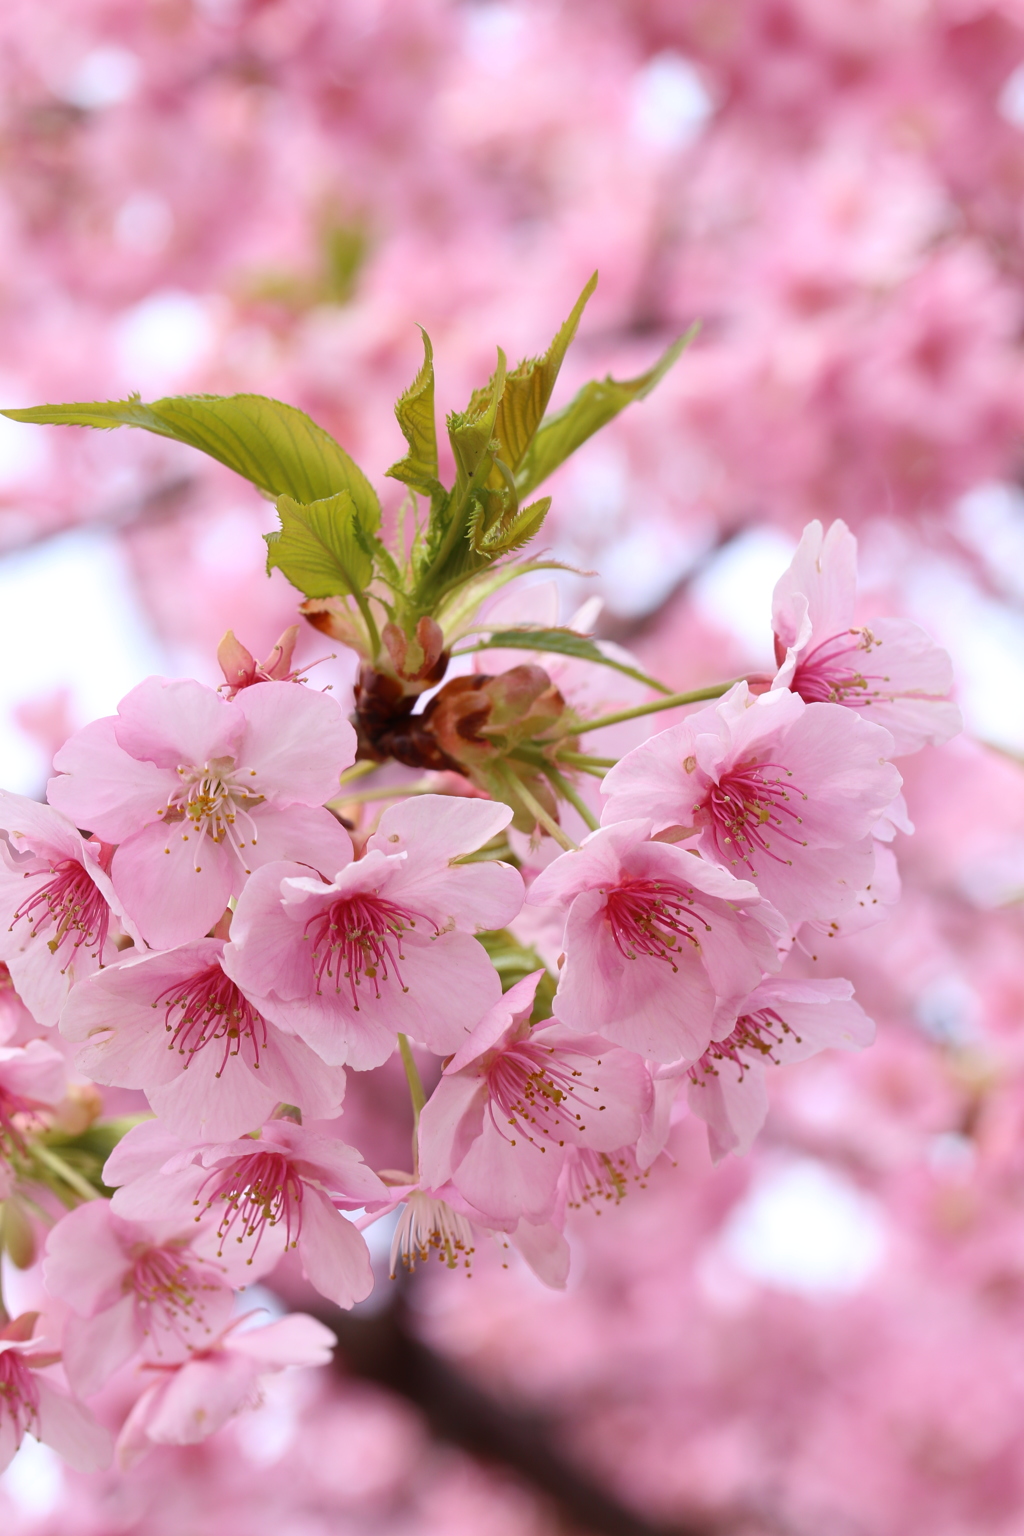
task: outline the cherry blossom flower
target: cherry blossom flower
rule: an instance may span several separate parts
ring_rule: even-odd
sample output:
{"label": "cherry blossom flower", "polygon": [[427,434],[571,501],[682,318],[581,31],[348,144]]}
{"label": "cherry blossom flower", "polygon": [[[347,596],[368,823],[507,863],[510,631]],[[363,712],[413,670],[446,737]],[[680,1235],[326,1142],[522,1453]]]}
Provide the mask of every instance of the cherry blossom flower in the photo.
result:
{"label": "cherry blossom flower", "polygon": [[214,1433],[239,1411],[260,1406],[259,1378],[292,1366],[317,1366],[329,1363],[336,1338],[326,1326],[304,1313],[295,1313],[261,1327],[239,1331],[240,1318],[211,1343],[176,1364],[147,1365],[156,1378],[136,1401],[118,1437],[115,1460],[122,1470],[131,1467],[155,1445],[200,1443]]}
{"label": "cherry blossom flower", "polygon": [[769,1108],[764,1075],[768,1066],[797,1062],[828,1048],[859,1050],[873,1043],[876,1027],[853,999],[853,984],[843,979],[810,979],[769,978],[756,988],[741,1006],[736,1023],[727,1035],[715,1039],[698,1060],[682,1069],[687,1080],[687,1096],[690,1109],[707,1123],[710,1149],[716,1164],[728,1153],[746,1154],[764,1123]]}
{"label": "cherry blossom flower", "polygon": [[282,634],[263,663],[258,663],[245,646],[228,630],[220,642],[217,653],[218,662],[226,679],[224,689],[228,698],[233,698],[242,689],[263,681],[295,681],[300,675],[292,669],[292,658],[299,631],[299,625],[291,625]]}
{"label": "cherry blossom flower", "polygon": [[114,889],[151,947],[170,948],[206,934],[254,867],[283,857],[332,868],[350,857],[348,836],[323,804],[337,787],[338,772],[354,759],[355,735],[337,703],[325,695],[277,681],[242,690],[231,703],[198,682],[150,677],[125,697],[116,715],[95,721],[71,738],[53,760],[59,775],[49,783],[49,800],[72,819],[118,847],[110,869]]}
{"label": "cherry blossom flower", "polygon": [[497,973],[472,931],[503,927],[522,906],[523,880],[511,866],[494,860],[458,863],[506,827],[513,813],[507,806],[488,801],[426,795],[387,809],[360,860],[349,863],[328,883],[294,865],[274,864],[255,872],[241,895],[232,923],[233,946],[224,958],[224,966],[266,1017],[303,1038],[324,1061],[361,1070],[381,1064],[392,1053],[399,1030],[441,1053],[454,1051],[501,995]]}
{"label": "cherry blossom flower", "polygon": [[135,933],[113,888],[109,874],[110,849],[86,840],[60,811],[0,789],[0,954],[25,1004],[41,1024],[54,1025],[72,985],[118,955],[112,936],[123,925]]}
{"label": "cherry blossom flower", "polygon": [[284,1120],[266,1123],[259,1137],[196,1145],[184,1143],[155,1121],[136,1126],[121,1140],[104,1167],[104,1180],[116,1189],[111,1206],[115,1214],[136,1221],[198,1222],[201,1229],[193,1244],[196,1253],[224,1263],[235,1282],[253,1280],[268,1272],[286,1251],[296,1249],[307,1279],[338,1306],[350,1307],[372,1290],[373,1277],[365,1242],[353,1224],[340,1213],[335,1202],[362,1207],[387,1199],[386,1188],[353,1148]]}
{"label": "cherry blossom flower", "polygon": [[24,1313],[0,1329],[0,1472],[7,1468],[27,1433],[56,1450],[70,1465],[83,1472],[96,1471],[110,1463],[112,1441],[106,1429],[95,1421],[86,1407],[60,1389],[43,1372],[60,1359],[60,1353],[47,1349],[45,1340],[32,1337],[38,1313]]}
{"label": "cherry blossom flower", "polygon": [[43,1274],[48,1291],[71,1307],[62,1338],[62,1360],[73,1388],[85,1397],[98,1390],[114,1371],[138,1353],[161,1362],[176,1361],[205,1346],[232,1316],[234,1296],[219,1267],[194,1255],[187,1246],[194,1233],[175,1229],[166,1223],[135,1223],[118,1217],[105,1199],[86,1203],[62,1217],[47,1237]]}
{"label": "cherry blossom flower", "polygon": [[531,1029],[530,1018],[540,971],[515,984],[482,1021],[449,1063],[419,1119],[419,1142],[423,1178],[435,1189],[449,1180],[476,1209],[499,1219],[525,1218],[536,1226],[546,1222],[554,1209],[556,1185],[569,1145],[610,1151],[638,1138],[653,1089],[643,1061],[593,1034],[581,1035],[556,1021]]}
{"label": "cherry blossom flower", "polygon": [[506,1251],[514,1247],[541,1281],[552,1288],[564,1289],[569,1271],[569,1247],[558,1225],[548,1222],[538,1224],[516,1216],[503,1219],[483,1212],[474,1207],[451,1181],[438,1188],[431,1188],[422,1180],[411,1176],[403,1182],[391,1185],[392,1202],[356,1222],[362,1231],[398,1207],[399,1211],[391,1245],[390,1272],[393,1280],[400,1267],[408,1273],[435,1257],[446,1268],[470,1273],[479,1240],[490,1240]]}
{"label": "cherry blossom flower", "polygon": [[835,521],[824,535],[820,521],[808,523],[790,566],[776,584],[773,600],[773,623],[778,670],[773,686],[790,689],[808,702],[832,702],[862,712],[893,735],[896,757],[914,752],[929,743],[941,744],[963,728],[959,710],[948,698],[953,679],[949,655],[911,621],[897,618],[874,619],[869,626],[854,626],[857,540],[842,521]]}
{"label": "cherry blossom flower", "polygon": [[264,1018],[223,968],[224,940],[199,939],[170,951],[121,960],[75,988],[61,1017],[61,1032],[70,1040],[82,1042],[77,1058],[80,1069],[97,1082],[145,1090],[153,1108],[170,1129],[183,1138],[204,1141],[235,1138],[263,1124],[280,1102],[296,1106],[310,1119],[330,1118],[339,1112],[345,1089],[345,1071],[325,1065],[302,1040],[281,1030]]}
{"label": "cherry blossom flower", "polygon": [[873,867],[872,830],[901,787],[900,774],[886,759],[893,751],[890,732],[833,703],[808,704],[783,688],[754,697],[742,681],[715,703],[638,746],[609,771],[602,788],[608,797],[602,819],[606,824],[642,815],[651,819],[654,834],[677,828],[675,836],[692,837],[700,853],[752,882],[790,921],[837,916],[870,883]]}
{"label": "cherry blossom flower", "polygon": [[534,880],[527,899],[531,904],[556,906],[567,912],[555,1012],[564,1024],[580,1031],[593,1031],[652,1060],[669,1062],[681,1055],[698,1055],[711,1038],[717,1011],[750,990],[766,971],[778,967],[776,941],[785,936],[785,925],[754,886],[676,846],[651,841],[648,821],[625,821],[590,834],[577,850],[561,855]]}

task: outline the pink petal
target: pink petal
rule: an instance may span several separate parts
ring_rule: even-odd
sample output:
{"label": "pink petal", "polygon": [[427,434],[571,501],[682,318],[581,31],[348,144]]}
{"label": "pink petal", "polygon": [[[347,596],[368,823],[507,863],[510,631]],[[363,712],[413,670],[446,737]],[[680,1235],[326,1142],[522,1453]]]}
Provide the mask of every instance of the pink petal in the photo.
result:
{"label": "pink petal", "polygon": [[213,1354],[190,1361],[171,1376],[163,1392],[151,1401],[146,1417],[145,1432],[149,1440],[159,1444],[197,1444],[219,1429],[251,1399],[259,1368],[242,1354],[220,1350]]}
{"label": "pink petal", "polygon": [[283,862],[263,866],[255,871],[243,887],[231,924],[231,942],[225,950],[222,963],[226,972],[247,995],[255,999],[273,997],[282,1003],[305,998],[310,989],[311,966],[308,942],[302,938],[307,913],[302,907],[284,903],[285,882],[307,875],[309,871],[299,864]]}
{"label": "pink petal", "polygon": [[40,1439],[54,1450],[78,1472],[95,1472],[109,1465],[112,1456],[113,1444],[109,1431],[97,1422],[84,1406],[61,1392],[43,1377],[37,1377],[36,1384],[39,1396]]}
{"label": "pink petal", "polygon": [[445,866],[453,859],[475,851],[505,828],[512,819],[512,810],[500,802],[449,796],[423,795],[389,807],[382,816],[377,830],[367,842],[367,850],[378,850],[386,854],[407,853],[412,866]]}
{"label": "pink petal", "polygon": [[248,688],[239,693],[231,707],[245,719],[236,754],[240,767],[256,770],[255,790],[281,805],[300,804],[318,807],[338,791],[338,774],[355,760],[356,735],[339,704],[328,695],[276,680]]}
{"label": "pink petal", "polygon": [[66,1062],[60,1052],[42,1040],[35,1038],[22,1047],[0,1047],[0,1087],[17,1096],[54,1104],[63,1096],[66,1086]]}
{"label": "pink petal", "polygon": [[61,959],[51,954],[42,936],[39,942],[31,944],[20,954],[7,954],[6,962],[16,990],[24,1005],[38,1022],[48,1027],[56,1026],[73,985],[96,970],[98,963],[83,945],[76,957],[65,967]]}
{"label": "pink petal", "polygon": [[698,1057],[710,1041],[715,1009],[715,995],[699,956],[687,946],[680,948],[674,962],[642,955],[630,960],[617,949],[604,916],[606,896],[594,890],[576,898],[566,924],[566,959],[560,975],[555,1007],[558,1018],[579,1031],[595,1031],[627,1049],[655,1061],[670,1062],[681,1056]]}
{"label": "pink petal", "polygon": [[181,765],[201,766],[218,757],[233,757],[243,722],[232,706],[213,689],[191,679],[168,679],[152,676],[138,685],[119,704],[113,732],[118,745],[135,760],[151,762],[164,769],[176,770]]}
{"label": "pink petal", "polygon": [[365,1239],[355,1226],[335,1209],[325,1195],[307,1186],[303,1198],[299,1253],[304,1275],[319,1292],[340,1307],[348,1308],[366,1297],[373,1288],[374,1276]]}
{"label": "pink petal", "polygon": [[[411,858],[409,864],[391,884],[402,903],[425,914],[441,928],[453,924],[470,932],[499,929],[511,922],[521,909],[524,898],[523,878],[514,867],[495,859],[463,866],[437,868],[421,864]],[[480,804],[485,802],[469,801],[463,803]]]}
{"label": "pink petal", "polygon": [[5,790],[0,790],[0,827],[10,835],[10,846],[16,854],[29,850],[40,853],[50,862],[71,858],[81,861],[85,844],[74,824],[52,807]]}
{"label": "pink petal", "polygon": [[346,1073],[342,1067],[326,1065],[305,1042],[272,1026],[268,1026],[267,1050],[261,1057],[259,1072],[264,1085],[272,1089],[279,1101],[298,1106],[307,1119],[318,1120],[332,1118],[339,1113],[345,1095]]}
{"label": "pink petal", "polygon": [[158,949],[169,949],[204,935],[223,913],[229,898],[241,884],[242,870],[233,851],[185,823],[151,824],[121,844],[114,855],[111,872],[115,890],[149,945]]}
{"label": "pink petal", "polygon": [[566,1126],[562,1133],[566,1142],[600,1151],[613,1151],[636,1142],[641,1133],[643,1116],[650,1106],[652,1098],[651,1079],[643,1061],[634,1053],[617,1048],[594,1035],[577,1035],[555,1021],[550,1026],[534,1028],[529,1038],[533,1042],[555,1048],[557,1066],[567,1068],[573,1073],[581,1120],[577,1127]]}
{"label": "pink petal", "polygon": [[468,1201],[484,1213],[502,1219],[523,1219],[542,1225],[551,1215],[555,1202],[555,1187],[566,1153],[553,1145],[542,1149],[507,1127],[497,1128],[489,1115],[484,1115],[481,1132],[453,1172],[452,1181]]}
{"label": "pink petal", "polygon": [[552,1224],[534,1225],[522,1219],[510,1235],[510,1242],[520,1253],[533,1272],[545,1284],[554,1289],[565,1290],[570,1266],[570,1250],[564,1235]]}
{"label": "pink petal", "polygon": [[715,1063],[715,1073],[704,1073],[698,1066],[696,1081],[690,1080],[687,1085],[687,1099],[691,1111],[706,1122],[712,1159],[717,1165],[730,1151],[742,1156],[748,1152],[766,1119],[768,1108],[764,1069],[759,1064],[748,1066],[744,1072],[734,1061],[724,1060]]}
{"label": "pink petal", "polygon": [[47,1288],[83,1316],[88,1317],[112,1305],[122,1295],[122,1281],[131,1264],[106,1200],[89,1201],[62,1216],[47,1236],[43,1273]]}
{"label": "pink petal", "polygon": [[158,1172],[169,1159],[182,1151],[182,1142],[156,1119],[144,1121],[131,1128],[118,1142],[104,1166],[103,1179],[109,1188]]}
{"label": "pink petal", "polygon": [[62,1339],[62,1359],[69,1382],[76,1393],[87,1396],[99,1391],[114,1372],[137,1352],[143,1341],[143,1332],[137,1318],[135,1295],[129,1293],[103,1311],[88,1317],[69,1315],[65,1323]]}
{"label": "pink petal", "polygon": [[474,1074],[465,1072],[442,1077],[421,1112],[418,1131],[420,1167],[425,1188],[438,1189],[450,1180],[454,1169],[463,1159],[482,1130],[488,1095],[485,1079]]}
{"label": "pink petal", "polygon": [[294,1366],[314,1367],[330,1363],[337,1341],[333,1331],[317,1320],[305,1313],[293,1313],[265,1326],[232,1333],[225,1342],[225,1348],[260,1363],[267,1369],[278,1369]]}
{"label": "pink petal", "polygon": [[523,978],[508,990],[474,1028],[468,1040],[464,1042],[445,1069],[449,1075],[458,1072],[504,1041],[504,1037],[514,1035],[518,1028],[532,1013],[537,986],[544,971],[538,970]]}
{"label": "pink petal", "polygon": [[148,1086],[147,1096],[154,1111],[169,1128],[184,1140],[196,1142],[230,1140],[258,1129],[274,1110],[281,1097],[271,1084],[263,1081],[241,1054],[227,1054],[213,1041],[188,1059],[186,1069],[178,1060],[172,1080]]}
{"label": "pink petal", "polygon": [[[147,1222],[173,1219],[184,1226],[195,1217],[202,1187],[207,1177],[207,1171],[195,1165],[169,1172],[163,1169],[138,1177],[116,1189],[111,1201],[111,1210],[125,1220]],[[104,1173],[106,1181],[111,1162],[109,1158]]]}
{"label": "pink petal", "polygon": [[314,869],[332,878],[352,862],[352,848],[350,836],[330,811],[318,806],[296,805],[282,809],[269,805],[258,806],[252,814],[256,829],[256,839],[246,850],[247,863],[254,870],[274,861],[291,860]]}
{"label": "pink petal", "polygon": [[86,828],[105,841],[116,844],[158,816],[180,784],[174,769],[161,768],[148,761],[138,761],[121,748],[115,736],[116,717],[107,717],[91,723],[71,737],[53,759],[59,775],[49,781],[47,793],[49,802],[79,827]]}
{"label": "pink petal", "polygon": [[815,520],[806,526],[792,561],[777,583],[773,595],[773,628],[786,647],[794,644],[796,638],[791,618],[794,597],[804,597],[807,604],[806,610],[814,636],[823,638],[849,628],[853,622],[857,574],[857,540],[841,520],[835,520],[824,537],[821,521]]}
{"label": "pink petal", "polygon": [[333,1137],[324,1136],[286,1120],[273,1121],[264,1128],[263,1141],[282,1147],[304,1177],[316,1180],[334,1195],[365,1204],[388,1200],[388,1188],[365,1163],[358,1151]]}

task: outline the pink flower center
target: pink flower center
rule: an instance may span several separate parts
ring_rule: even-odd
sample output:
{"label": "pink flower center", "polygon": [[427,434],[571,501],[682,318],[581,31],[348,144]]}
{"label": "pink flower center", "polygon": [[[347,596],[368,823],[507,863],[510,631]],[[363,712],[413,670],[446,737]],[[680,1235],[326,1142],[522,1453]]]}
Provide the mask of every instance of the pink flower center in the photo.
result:
{"label": "pink flower center", "polygon": [[[234,1160],[225,1167],[214,1170],[203,1186],[210,1189],[204,1209],[211,1210],[217,1202],[223,1202],[224,1210],[217,1231],[220,1241],[219,1256],[230,1236],[240,1244],[255,1237],[254,1255],[267,1228],[285,1223],[286,1248],[295,1248],[301,1231],[303,1188],[301,1179],[287,1158],[278,1152],[258,1151]],[[252,1254],[246,1262],[252,1263]]]}
{"label": "pink flower center", "polygon": [[[517,1134],[546,1151],[546,1143],[563,1147],[566,1130],[581,1132],[586,1130],[584,1114],[587,1109],[603,1110],[604,1106],[584,1098],[584,1094],[598,1094],[598,1088],[589,1089],[580,1081],[582,1073],[561,1059],[554,1047],[538,1045],[526,1040],[514,1044],[499,1053],[487,1071],[490,1116],[498,1132],[514,1146]],[[503,1122],[499,1125],[496,1110]]]}
{"label": "pink flower center", "polygon": [[[186,1058],[184,1064],[186,1069],[199,1051],[212,1044],[219,1044],[221,1059],[215,1075],[220,1078],[230,1057],[239,1055],[245,1045],[253,1067],[258,1070],[260,1050],[267,1048],[267,1029],[265,1021],[218,964],[214,964],[180,982],[176,982],[162,992],[152,1005],[155,1009],[166,1000],[165,1027],[171,1037],[167,1046]],[[171,1018],[176,1009],[181,1013],[176,1022]]]}
{"label": "pink flower center", "polygon": [[312,960],[318,994],[324,990],[325,979],[332,981],[337,993],[347,981],[353,1009],[359,1011],[357,988],[361,985],[364,977],[373,983],[375,999],[381,999],[380,984],[393,976],[403,991],[407,991],[399,967],[404,958],[401,946],[403,932],[416,926],[417,918],[430,923],[423,915],[372,893],[366,893],[336,900],[306,923],[304,936],[312,941]]}
{"label": "pink flower center", "polygon": [[867,654],[880,644],[867,628],[850,630],[831,637],[812,649],[799,661],[790,688],[807,702],[830,702],[853,707],[863,707],[878,699],[888,697],[883,688],[876,685],[889,683],[890,679],[883,675],[863,673],[856,663],[857,652]]}
{"label": "pink flower center", "polygon": [[605,912],[615,944],[624,957],[632,960],[641,955],[666,960],[677,970],[674,956],[678,955],[680,945],[687,942],[699,949],[699,940],[694,930],[699,926],[710,932],[709,925],[693,911],[694,894],[691,888],[663,881],[636,879],[626,881],[608,893]]}
{"label": "pink flower center", "polygon": [[192,1328],[204,1326],[204,1311],[200,1296],[202,1292],[213,1292],[219,1289],[216,1281],[188,1263],[178,1251],[155,1247],[145,1249],[136,1257],[132,1268],[123,1281],[124,1292],[133,1294],[142,1315],[144,1332],[150,1332],[152,1323],[158,1323],[174,1333],[185,1342],[190,1342],[186,1337]]}
{"label": "pink flower center", "polygon": [[724,774],[719,782],[711,786],[703,802],[694,808],[695,815],[709,823],[721,858],[732,865],[743,864],[756,877],[754,859],[763,855],[779,863],[791,864],[792,860],[773,848],[780,841],[796,847],[807,847],[807,842],[798,834],[803,820],[791,803],[794,798],[807,802],[808,796],[791,782],[793,773],[782,765],[768,762],[741,765]]}
{"label": "pink flower center", "polygon": [[51,867],[52,879],[32,893],[16,910],[9,932],[22,918],[30,924],[30,938],[35,938],[49,925],[54,925],[53,935],[46,942],[54,956],[70,938],[73,952],[68,956],[64,970],[82,944],[87,945],[95,958],[100,959],[107,939],[110,909],[99,888],[79,861],[68,857]]}
{"label": "pink flower center", "polygon": [[39,1395],[33,1372],[21,1357],[19,1350],[9,1348],[0,1352],[0,1426],[5,1419],[13,1426],[15,1447],[19,1446],[26,1432],[39,1436]]}
{"label": "pink flower center", "polygon": [[729,1036],[711,1044],[701,1057],[689,1070],[688,1075],[693,1082],[702,1087],[701,1076],[718,1076],[721,1062],[730,1061],[737,1069],[740,1082],[744,1078],[751,1064],[747,1056],[751,1053],[775,1065],[780,1064],[774,1053],[788,1035],[798,1043],[802,1040],[774,1010],[766,1008],[749,1015],[741,1016]]}
{"label": "pink flower center", "polygon": [[187,829],[181,833],[185,840],[195,839],[193,866],[200,873],[203,844],[207,837],[217,844],[227,843],[240,861],[246,873],[250,873],[245,848],[257,845],[257,827],[251,812],[265,800],[249,783],[257,771],[237,767],[233,758],[214,758],[202,766],[179,766],[176,770],[182,782],[156,814],[167,823],[177,823]]}
{"label": "pink flower center", "polygon": [[586,1148],[573,1148],[566,1164],[565,1176],[565,1189],[568,1205],[577,1209],[586,1204],[593,1206],[600,1215],[599,1202],[619,1203],[625,1196],[630,1182],[638,1182],[641,1188],[646,1188],[645,1175],[638,1165],[631,1147],[612,1153],[597,1152]]}

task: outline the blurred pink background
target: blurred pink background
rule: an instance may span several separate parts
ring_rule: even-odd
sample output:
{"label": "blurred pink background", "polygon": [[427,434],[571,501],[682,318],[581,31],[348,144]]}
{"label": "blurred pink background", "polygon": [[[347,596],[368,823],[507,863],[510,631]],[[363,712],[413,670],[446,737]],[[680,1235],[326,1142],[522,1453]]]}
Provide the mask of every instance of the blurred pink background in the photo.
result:
{"label": "blurred pink background", "polygon": [[[1024,3],[1014,0],[8,0],[0,13],[0,404],[254,390],[298,404],[339,437],[395,509],[399,490],[382,472],[402,451],[391,404],[419,366],[421,323],[434,340],[442,408],[459,409],[502,345],[512,358],[542,350],[595,265],[601,278],[554,403],[590,376],[638,372],[696,318],[700,338],[649,400],[631,408],[558,475],[545,540],[582,574],[561,579],[566,613],[593,593],[604,599],[601,632],[629,646],[669,685],[694,686],[770,665],[770,592],[808,519],[843,517],[860,537],[865,610],[911,615],[951,651],[970,735],[907,765],[907,797],[917,836],[899,841],[905,900],[885,926],[836,944],[835,962],[880,1024],[880,1042],[860,1059],[824,1057],[780,1075],[767,1131],[752,1155],[712,1171],[700,1127],[685,1122],[646,1190],[576,1222],[569,1294],[546,1294],[526,1271],[481,1256],[475,1276],[418,1276],[408,1301],[418,1338],[506,1407],[538,1414],[559,1454],[646,1527],[755,1536],[1024,1536],[1024,781],[1014,754],[1024,752]],[[259,655],[291,619],[296,594],[262,565],[273,509],[242,481],[184,448],[144,435],[0,423],[0,783],[38,795],[61,741],[152,671],[218,681],[215,644],[229,626]],[[11,1536],[477,1533],[524,1536],[567,1530],[569,1516],[529,1475],[437,1437],[407,1397],[350,1375],[281,1377],[267,1405],[201,1448],[159,1452],[131,1477],[78,1478],[33,1442],[0,1480],[0,1513]],[[391,1136],[369,1078],[345,1113]],[[321,671],[343,689],[351,671],[342,658]],[[311,631],[299,659],[323,652]]]}

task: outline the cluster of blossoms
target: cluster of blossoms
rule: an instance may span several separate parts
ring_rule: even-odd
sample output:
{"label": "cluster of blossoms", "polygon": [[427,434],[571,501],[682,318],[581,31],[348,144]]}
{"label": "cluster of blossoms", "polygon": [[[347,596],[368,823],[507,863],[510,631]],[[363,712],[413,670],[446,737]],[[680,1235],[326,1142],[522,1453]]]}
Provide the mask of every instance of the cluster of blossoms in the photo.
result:
{"label": "cluster of blossoms", "polygon": [[[233,1296],[293,1251],[308,1283],[344,1309],[368,1296],[374,1277],[363,1229],[397,1209],[392,1268],[437,1254],[452,1268],[465,1265],[484,1236],[515,1248],[547,1284],[564,1287],[569,1265],[566,1214],[579,1204],[617,1197],[662,1155],[672,1122],[688,1111],[706,1121],[713,1157],[748,1150],[766,1115],[765,1069],[832,1047],[861,1049],[874,1034],[847,981],[819,976],[828,937],[873,923],[896,896],[889,843],[907,825],[894,758],[957,732],[948,659],[911,623],[854,624],[855,541],[843,524],[811,524],[775,595],[777,674],[704,691],[714,699],[607,765],[576,750],[582,733],[620,717],[586,718],[534,658],[498,674],[453,677],[417,715],[396,707],[405,761],[454,763],[410,782],[351,788],[382,761],[384,685],[438,674],[431,620],[383,636],[390,674],[363,662],[352,725],[339,702],[289,673],[291,635],[262,667],[229,635],[221,648],[225,687],[151,677],[59,751],[45,806],[6,792],[0,800],[0,950],[32,1037],[0,1051],[0,1103],[5,1211],[21,1212],[28,1251],[40,1222],[50,1224],[42,1270],[56,1331],[37,1336],[35,1314],[20,1314],[3,1331],[0,1451],[8,1460],[26,1432],[46,1440],[80,1468],[102,1465],[109,1439],[82,1402],[124,1369],[143,1384],[116,1442],[122,1467],[157,1443],[201,1440],[252,1400],[260,1372],[327,1359],[331,1332],[310,1316],[241,1330]],[[374,1171],[343,1137],[346,1075],[379,1068],[398,1052],[407,1071],[414,1125],[411,1169]],[[143,1092],[153,1113],[113,1124],[85,1110],[86,1136],[107,1125],[110,1152],[91,1184],[74,1159],[84,1143],[59,1129],[68,1058],[89,1083]],[[341,813],[365,795],[386,803],[380,817],[358,831]],[[573,778],[577,771],[602,778],[600,818]],[[443,735],[446,698],[475,704]],[[586,638],[566,630],[541,632],[571,654]],[[689,698],[671,695],[624,712],[639,718]],[[590,828],[577,847],[563,827],[572,813]],[[328,615],[335,632],[354,612],[338,597]],[[322,628],[325,604],[305,604]],[[72,1208],[53,1222],[54,1197]]]}

